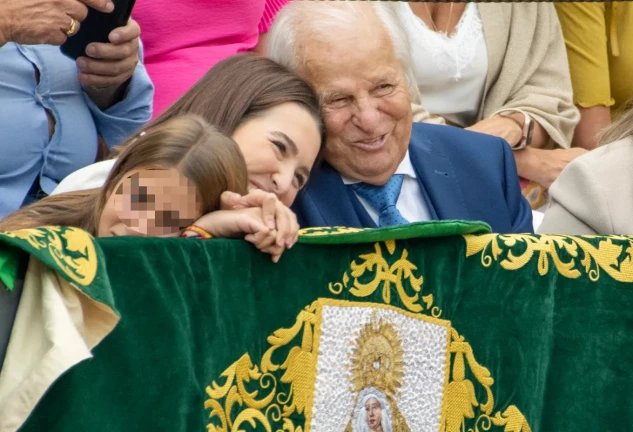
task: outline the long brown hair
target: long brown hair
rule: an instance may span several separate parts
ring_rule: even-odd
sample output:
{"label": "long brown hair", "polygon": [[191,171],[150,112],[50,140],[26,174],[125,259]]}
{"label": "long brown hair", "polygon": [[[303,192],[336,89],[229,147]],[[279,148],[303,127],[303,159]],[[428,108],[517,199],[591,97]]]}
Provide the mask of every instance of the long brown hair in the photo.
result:
{"label": "long brown hair", "polygon": [[619,113],[619,118],[613,123],[602,131],[599,136],[599,146],[608,144],[613,142],[618,141],[630,136],[633,136],[633,99],[631,99],[618,110],[616,117]]}
{"label": "long brown hair", "polygon": [[[141,131],[137,135],[177,116],[187,113],[199,115],[227,136],[231,136],[241,124],[262,114],[266,111],[284,103],[294,103],[305,109],[317,122],[321,136],[321,150],[323,149],[325,132],[319,100],[310,84],[288,69],[270,59],[249,54],[241,54],[227,58],[213,66],[197,83],[169,108]],[[112,153],[111,158],[118,157],[123,145]]]}
{"label": "long brown hair", "polygon": [[220,205],[220,195],[226,190],[242,194],[247,192],[248,181],[245,161],[236,143],[198,116],[192,115],[185,115],[167,120],[149,130],[144,134],[134,138],[134,145],[124,145],[116,163],[102,188],[50,196],[23,208],[5,218],[0,224],[0,231],[5,231],[49,225],[71,226],[81,228],[96,236],[101,214],[109,196],[127,173],[142,167],[163,168],[176,168],[196,185],[202,207],[203,214],[217,210]]}

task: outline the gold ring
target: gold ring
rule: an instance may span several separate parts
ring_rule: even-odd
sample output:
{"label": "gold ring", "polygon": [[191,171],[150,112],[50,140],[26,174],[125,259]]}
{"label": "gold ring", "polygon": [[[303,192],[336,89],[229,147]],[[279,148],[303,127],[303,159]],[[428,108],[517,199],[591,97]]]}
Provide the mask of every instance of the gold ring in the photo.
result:
{"label": "gold ring", "polygon": [[70,36],[74,35],[76,29],[76,25],[77,23],[75,19],[71,18],[71,23],[70,27],[66,32],[67,35]]}

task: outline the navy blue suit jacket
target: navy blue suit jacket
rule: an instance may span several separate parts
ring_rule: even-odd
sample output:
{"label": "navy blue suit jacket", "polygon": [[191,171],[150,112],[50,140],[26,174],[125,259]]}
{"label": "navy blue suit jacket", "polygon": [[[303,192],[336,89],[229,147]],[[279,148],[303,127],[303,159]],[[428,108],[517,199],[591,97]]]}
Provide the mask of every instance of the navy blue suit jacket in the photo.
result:
{"label": "navy blue suit jacket", "polygon": [[[516,167],[511,148],[505,140],[492,136],[468,131],[448,126],[414,123],[409,146],[410,158],[423,193],[420,199],[424,199],[434,219],[483,221],[489,224],[495,233],[533,233],[532,214],[528,203],[521,193]],[[302,228],[326,226],[343,226],[361,228],[375,228],[376,226],[353,191],[344,184],[339,174],[325,162],[321,167],[314,170],[308,183],[292,207]]]}

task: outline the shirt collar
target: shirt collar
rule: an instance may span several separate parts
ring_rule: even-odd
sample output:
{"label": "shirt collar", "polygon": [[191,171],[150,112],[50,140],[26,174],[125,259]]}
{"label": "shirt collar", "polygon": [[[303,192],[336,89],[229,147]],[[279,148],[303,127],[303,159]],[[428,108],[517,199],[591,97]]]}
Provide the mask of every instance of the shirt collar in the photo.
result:
{"label": "shirt collar", "polygon": [[[407,149],[405,156],[400,164],[394,174],[400,174],[411,178],[416,179],[416,174],[410,159],[409,152]],[[349,178],[341,175],[342,180],[345,185],[360,183],[360,181]]]}

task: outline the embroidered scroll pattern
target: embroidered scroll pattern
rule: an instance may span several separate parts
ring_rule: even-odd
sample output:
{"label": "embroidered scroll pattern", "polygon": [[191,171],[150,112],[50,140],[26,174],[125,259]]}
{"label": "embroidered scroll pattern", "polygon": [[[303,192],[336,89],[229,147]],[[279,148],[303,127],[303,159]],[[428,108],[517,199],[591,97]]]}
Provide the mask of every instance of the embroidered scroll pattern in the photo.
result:
{"label": "embroidered scroll pattern", "polygon": [[[293,326],[277,330],[267,340],[269,347],[263,356],[259,365],[254,364],[249,354],[243,356],[222,373],[220,379],[206,388],[208,397],[204,407],[210,411],[209,432],[238,432],[243,424],[269,432],[307,432],[312,414],[312,400],[315,388],[320,324],[319,300],[300,312]],[[516,406],[511,405],[502,412],[495,409],[492,387],[495,383],[488,369],[478,363],[470,345],[455,329],[450,328],[447,380],[443,398],[439,432],[480,432],[484,431],[531,432],[526,419]],[[364,299],[379,291],[384,304],[376,303],[375,307],[391,307],[393,290],[408,313],[439,318],[443,313],[434,303],[433,294],[422,295],[423,276],[416,275],[417,267],[408,260],[408,250],[398,250],[395,240],[373,244],[373,251],[359,256],[359,262],[353,261],[340,282],[328,284],[330,292],[336,296],[347,290],[353,298]],[[485,400],[478,399],[477,388],[485,394]]]}
{"label": "embroidered scroll pattern", "polygon": [[338,227],[318,227],[314,228],[304,228],[299,231],[299,235],[304,237],[308,237],[327,236],[343,234],[357,233],[368,230],[364,228]]}
{"label": "embroidered scroll pattern", "polygon": [[[258,425],[268,431],[303,432],[303,426],[295,424],[297,416],[309,417],[311,402],[316,376],[316,360],[314,330],[317,320],[316,314],[317,302],[300,312],[294,325],[290,328],[278,330],[267,339],[270,347],[265,353],[259,366],[253,365],[250,356],[246,354],[222,373],[225,382],[219,386],[215,381],[205,389],[209,397],[205,402],[205,408],[211,410],[210,415],[211,422],[207,427],[209,432],[227,432],[239,431],[242,424],[247,423],[254,429]],[[273,360],[274,353],[285,348],[287,352],[284,362],[278,363]],[[290,346],[302,330],[300,346]],[[249,391],[246,384],[255,383],[260,387]],[[237,404],[238,415],[233,416]],[[277,424],[281,429],[272,427]],[[224,399],[224,404],[219,403]]]}
{"label": "embroidered scroll pattern", "polygon": [[77,228],[56,226],[54,227],[44,227],[32,229],[26,229],[7,232],[0,232],[0,236],[23,240],[33,249],[40,251],[47,251],[62,272],[73,281],[83,286],[91,284],[96,276],[98,265],[97,254],[92,237],[87,232]]}
{"label": "embroidered scroll pattern", "polygon": [[[329,289],[334,294],[339,296],[346,288],[354,297],[365,298],[374,294],[378,289],[382,289],[382,299],[385,304],[392,304],[392,290],[395,289],[397,296],[408,311],[418,313],[427,310],[434,317],[439,317],[442,312],[437,306],[433,306],[434,298],[432,293],[421,297],[421,290],[423,282],[423,276],[417,277],[413,274],[418,268],[408,260],[409,253],[405,248],[402,252],[400,258],[390,265],[382,248],[390,255],[395,254],[396,242],[392,240],[382,243],[374,243],[374,252],[360,255],[360,263],[352,262],[349,270],[344,273],[341,282],[329,283]],[[369,275],[369,282],[362,283],[361,280],[366,280]]]}
{"label": "embroidered scroll pattern", "polygon": [[633,283],[633,237],[623,236],[614,236],[602,237],[592,236],[576,237],[560,235],[507,235],[487,234],[475,236],[464,236],[466,243],[466,256],[470,257],[479,254],[483,267],[489,267],[496,262],[503,268],[511,271],[520,269],[531,263],[537,257],[537,268],[539,275],[544,276],[549,272],[551,263],[562,276],[572,279],[580,278],[584,273],[593,282],[598,281],[603,271],[619,282]]}

